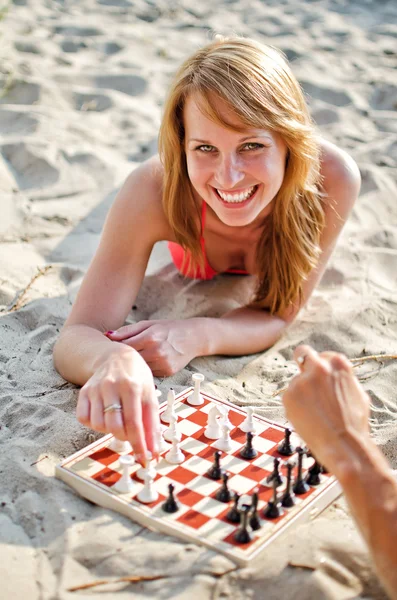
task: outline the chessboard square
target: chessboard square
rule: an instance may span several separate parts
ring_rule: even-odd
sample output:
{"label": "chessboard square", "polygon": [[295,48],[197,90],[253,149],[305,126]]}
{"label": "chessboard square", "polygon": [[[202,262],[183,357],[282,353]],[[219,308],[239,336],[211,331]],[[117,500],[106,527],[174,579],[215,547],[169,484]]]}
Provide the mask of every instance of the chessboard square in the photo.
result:
{"label": "chessboard square", "polygon": [[206,443],[205,447],[196,455],[204,459],[209,460],[212,462],[214,459],[214,454],[216,450],[212,447],[207,444]]}
{"label": "chessboard square", "polygon": [[236,529],[236,525],[217,519],[211,519],[200,528],[200,535],[205,537],[207,539],[211,539],[214,541],[222,540],[231,534],[233,534]]}
{"label": "chessboard square", "polygon": [[277,447],[277,446],[273,440],[269,440],[269,439],[258,436],[255,436],[253,440],[253,444],[256,449],[260,452],[263,453],[269,452],[272,448]]}
{"label": "chessboard square", "polygon": [[200,406],[196,407],[198,411],[208,416],[208,414],[211,408],[214,404],[219,404],[209,400],[205,399],[205,404]]}
{"label": "chessboard square", "polygon": [[247,466],[247,461],[236,456],[229,454],[221,458],[221,467],[230,472],[236,474],[242,472]]}
{"label": "chessboard square", "polygon": [[236,546],[241,550],[245,550],[250,547],[255,543],[258,538],[256,534],[251,534],[252,536],[252,540],[245,544],[238,543],[235,539],[235,535],[238,529],[239,528],[233,528],[235,529],[224,538],[223,539],[224,542],[231,545]]}
{"label": "chessboard square", "polygon": [[158,494],[158,496],[156,500],[152,502],[148,503],[147,502],[143,502],[139,499],[137,495],[134,496],[134,500],[138,502],[142,505],[151,509],[152,509],[157,506],[163,504],[166,498],[166,497],[161,494]]}
{"label": "chessboard square", "polygon": [[245,477],[239,474],[232,476],[229,480],[229,488],[234,491],[241,495],[241,494],[245,494],[249,492],[254,489],[257,485],[256,481]]}
{"label": "chessboard square", "polygon": [[198,410],[197,410],[186,418],[188,420],[202,427],[206,425],[208,420],[208,415]]}
{"label": "chessboard square", "polygon": [[184,505],[179,502],[179,506],[178,511],[173,513],[169,513],[163,510],[162,506],[163,502],[155,506],[152,512],[151,510],[151,516],[156,519],[167,520],[175,521],[189,510],[190,510],[190,507]]}
{"label": "chessboard square", "polygon": [[112,486],[121,478],[121,474],[106,467],[101,471],[90,477],[99,483],[100,483],[108,487]]}
{"label": "chessboard square", "polygon": [[199,455],[195,455],[190,458],[183,463],[183,466],[190,471],[193,471],[197,475],[204,475],[212,465],[214,461],[207,460],[203,458],[202,459]]}
{"label": "chessboard square", "polygon": [[175,411],[178,417],[178,423],[181,420],[188,418],[188,417],[196,412],[196,408],[187,405],[182,403],[175,405]]}
{"label": "chessboard square", "polygon": [[[232,454],[240,450],[241,450],[241,443],[237,442],[233,439],[232,438],[230,442],[231,448],[232,449],[226,453],[228,454]],[[215,440],[211,445],[212,448],[217,449],[217,445],[219,441],[220,440]]]}
{"label": "chessboard square", "polygon": [[184,419],[178,423],[178,430],[183,434],[187,436],[191,436],[193,435],[202,429],[202,426],[191,421],[187,419]]}
{"label": "chessboard square", "polygon": [[207,444],[198,440],[194,438],[189,437],[182,441],[181,446],[180,446],[182,450],[187,452],[191,454],[192,455],[196,455],[198,454],[207,447]]}
{"label": "chessboard square", "polygon": [[197,478],[192,481],[185,487],[200,494],[203,496],[209,496],[213,494],[220,487],[221,483],[220,481],[214,481],[202,476],[198,476]]}
{"label": "chessboard square", "polygon": [[249,464],[248,466],[245,462],[245,469],[240,472],[240,475],[256,482],[261,482],[267,474],[266,474],[262,468],[254,464]]}
{"label": "chessboard square", "polygon": [[232,409],[229,412],[229,419],[232,424],[236,427],[237,427],[245,420],[246,416]]}
{"label": "chessboard square", "polygon": [[213,518],[218,517],[225,509],[225,504],[221,503],[218,501],[210,497],[204,497],[203,499],[196,503],[194,508],[198,511]]}
{"label": "chessboard square", "polygon": [[[264,455],[259,456],[252,461],[251,460],[251,464],[263,469],[267,472],[269,472],[273,471],[274,463],[274,457],[267,454],[262,454]],[[267,475],[267,473],[264,474]]]}
{"label": "chessboard square", "polygon": [[266,431],[266,439],[273,442],[278,443],[283,440],[285,435],[285,431],[284,428],[280,430],[270,426]]}
{"label": "chessboard square", "polygon": [[256,435],[259,436],[266,437],[266,433],[265,433],[269,428],[269,424],[258,420],[254,418],[254,422],[256,431]]}
{"label": "chessboard square", "polygon": [[166,461],[166,460],[163,455],[163,457],[161,457],[156,467],[156,471],[162,476],[168,475],[168,473],[169,473],[175,469],[175,464],[172,464]]}
{"label": "chessboard square", "polygon": [[93,460],[101,463],[106,466],[107,466],[113,462],[117,459],[119,455],[107,447],[103,447],[96,451],[91,454],[90,457]]}
{"label": "chessboard square", "polygon": [[238,428],[233,431],[232,437],[234,441],[239,443],[242,447],[246,442],[246,433],[245,433]]}
{"label": "chessboard square", "polygon": [[186,487],[182,488],[177,494],[177,500],[183,504],[192,507],[194,506],[204,498],[203,495]]}
{"label": "chessboard square", "polygon": [[174,489],[174,494],[177,495],[185,488],[184,484],[169,477],[164,476],[160,478],[155,485],[155,489],[161,494],[168,497],[169,493],[169,485],[173,483]]}
{"label": "chessboard square", "polygon": [[93,477],[95,475],[100,472],[105,468],[103,464],[93,460],[89,457],[86,457],[78,461],[69,467],[72,472],[76,473],[82,477],[87,478]]}
{"label": "chessboard square", "polygon": [[174,470],[168,473],[168,477],[174,481],[177,481],[185,485],[197,477],[197,473],[192,472],[183,466],[177,466]]}
{"label": "chessboard square", "polygon": [[178,517],[177,521],[181,523],[194,529],[199,529],[206,523],[210,520],[210,518],[192,509],[191,509],[185,513],[179,517]]}

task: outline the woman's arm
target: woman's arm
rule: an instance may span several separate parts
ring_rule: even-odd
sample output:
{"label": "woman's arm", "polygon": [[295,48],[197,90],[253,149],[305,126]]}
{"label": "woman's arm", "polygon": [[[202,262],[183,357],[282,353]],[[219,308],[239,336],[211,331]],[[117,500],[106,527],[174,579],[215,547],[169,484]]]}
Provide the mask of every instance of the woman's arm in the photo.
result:
{"label": "woman's arm", "polygon": [[293,379],[283,398],[287,417],[318,460],[326,466],[339,480],[355,520],[372,553],[378,573],[391,598],[397,598],[397,483],[385,458],[371,438],[369,432],[369,399],[353,373],[352,367],[346,358],[336,353],[317,354],[310,346],[301,346],[294,352],[302,373]]}

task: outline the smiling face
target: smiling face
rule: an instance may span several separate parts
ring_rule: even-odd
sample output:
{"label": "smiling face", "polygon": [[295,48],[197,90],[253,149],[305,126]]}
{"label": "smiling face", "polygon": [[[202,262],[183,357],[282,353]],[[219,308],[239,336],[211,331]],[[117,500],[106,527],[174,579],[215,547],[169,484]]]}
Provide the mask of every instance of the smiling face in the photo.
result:
{"label": "smiling face", "polygon": [[286,144],[278,134],[269,130],[249,128],[245,127],[229,106],[219,98],[213,98],[217,110],[224,120],[241,131],[223,127],[204,114],[194,96],[187,98],[184,108],[185,148],[189,178],[196,194],[209,205],[221,221],[230,226],[244,226],[259,223],[272,211],[272,202],[283,182],[287,152]]}

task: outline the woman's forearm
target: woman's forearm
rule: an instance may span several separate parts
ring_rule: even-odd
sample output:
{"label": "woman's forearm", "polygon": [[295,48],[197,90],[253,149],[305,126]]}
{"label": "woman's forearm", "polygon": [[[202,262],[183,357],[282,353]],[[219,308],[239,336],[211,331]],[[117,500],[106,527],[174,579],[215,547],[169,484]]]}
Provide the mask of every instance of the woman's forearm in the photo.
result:
{"label": "woman's forearm", "polygon": [[280,337],[287,327],[287,322],[279,317],[272,316],[265,311],[248,308],[238,308],[218,318],[207,318],[199,319],[199,333],[203,340],[203,350],[202,355],[214,355],[219,354],[235,356],[260,352],[272,346]]}
{"label": "woman's forearm", "polygon": [[123,344],[109,340],[99,331],[91,327],[84,325],[70,325],[64,329],[55,345],[53,354],[55,367],[60,374],[67,380],[78,385],[84,385],[93,374],[100,364],[109,357],[118,353],[135,352],[135,350]]}

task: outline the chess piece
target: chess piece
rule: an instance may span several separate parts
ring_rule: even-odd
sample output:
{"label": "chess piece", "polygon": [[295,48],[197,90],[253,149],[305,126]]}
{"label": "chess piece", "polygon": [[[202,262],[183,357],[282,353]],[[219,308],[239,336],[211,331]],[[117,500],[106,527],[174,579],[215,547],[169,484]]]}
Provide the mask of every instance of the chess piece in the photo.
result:
{"label": "chess piece", "polygon": [[293,490],[296,495],[301,495],[305,493],[310,490],[310,487],[305,481],[302,474],[302,469],[303,459],[305,452],[301,447],[297,447],[296,452],[297,450],[298,456],[298,465],[297,476],[294,483]]}
{"label": "chess piece", "polygon": [[181,433],[178,431],[176,423],[177,423],[177,418],[175,414],[170,416],[170,424],[168,428],[164,431],[163,436],[166,441],[172,443],[172,441],[175,437],[180,443],[181,439]]}
{"label": "chess piece", "polygon": [[153,484],[154,480],[150,472],[145,473],[144,486],[141,491],[137,495],[137,499],[141,502],[147,504],[154,502],[158,499],[159,494],[154,488]]}
{"label": "chess piece", "polygon": [[168,486],[169,491],[169,495],[165,501],[161,506],[162,510],[168,513],[174,513],[178,511],[179,509],[179,505],[174,496],[174,493],[175,487],[171,482]]}
{"label": "chess piece", "polygon": [[258,493],[258,489],[256,488],[253,492],[252,496],[252,500],[250,508],[249,520],[249,524],[252,530],[258,530],[261,526],[261,524],[258,513],[258,502],[259,498]]}
{"label": "chess piece", "polygon": [[192,374],[192,379],[194,383],[194,389],[193,393],[189,396],[187,400],[188,404],[194,406],[198,406],[204,404],[204,399],[200,392],[200,387],[201,383],[204,379],[204,375],[197,373]]}
{"label": "chess piece", "polygon": [[315,461],[312,466],[308,469],[308,472],[305,480],[308,485],[312,486],[316,486],[320,484],[321,483],[321,479],[322,467],[315,458]]}
{"label": "chess piece", "polygon": [[236,532],[234,536],[235,540],[240,544],[244,544],[248,543],[252,540],[252,536],[248,528],[248,517],[250,506],[248,505],[243,505],[241,512],[241,526]]}
{"label": "chess piece", "polygon": [[295,505],[296,502],[295,495],[291,490],[292,482],[292,471],[295,465],[292,461],[287,464],[287,479],[286,488],[283,495],[281,499],[281,503],[283,507],[289,508]]}
{"label": "chess piece", "polygon": [[167,395],[167,405],[166,409],[160,416],[162,422],[165,423],[170,424],[172,418],[176,418],[174,419],[177,420],[177,416],[175,412],[174,404],[175,400],[175,393],[173,389],[174,388],[170,388]]}
{"label": "chess piece", "polygon": [[171,444],[167,443],[163,436],[163,432],[162,432],[161,428],[160,428],[157,433],[158,446],[158,450],[159,454],[161,454],[166,451],[167,451],[171,448]]}
{"label": "chess piece", "polygon": [[222,433],[220,428],[219,419],[222,415],[217,404],[214,404],[210,409],[208,413],[208,419],[206,428],[204,432],[205,437],[209,439],[219,439]]}
{"label": "chess piece", "polygon": [[133,491],[134,485],[131,479],[130,474],[130,468],[135,462],[131,455],[124,455],[119,457],[119,462],[123,471],[121,479],[114,485],[114,489],[120,493],[130,493]]}
{"label": "chess piece", "polygon": [[154,480],[156,478],[157,472],[154,465],[154,461],[152,461],[152,456],[151,452],[148,451],[146,455],[146,466],[144,467],[139,468],[137,472],[136,471],[136,476],[142,481],[144,481],[147,473],[150,473]]}
{"label": "chess piece", "polygon": [[108,448],[112,451],[119,454],[128,454],[132,451],[132,447],[130,443],[131,442],[119,440],[117,438],[113,437],[109,444]]}
{"label": "chess piece", "polygon": [[295,452],[295,448],[292,445],[290,440],[291,434],[292,433],[290,429],[286,427],[283,441],[279,444],[278,449],[278,453],[284,456],[290,456]]}
{"label": "chess piece", "polygon": [[232,494],[228,487],[228,482],[229,476],[227,472],[222,473],[222,478],[223,482],[221,488],[216,492],[215,497],[218,501],[226,503],[230,501],[232,497]]}
{"label": "chess piece", "polygon": [[234,523],[240,523],[240,510],[238,506],[238,503],[240,496],[239,494],[235,493],[234,498],[234,502],[232,507],[226,514],[226,519],[231,522]]}
{"label": "chess piece", "polygon": [[256,457],[258,454],[257,450],[253,447],[253,436],[252,432],[247,432],[246,437],[246,443],[245,445],[240,452],[240,456],[245,459],[250,460]]}
{"label": "chess piece", "polygon": [[223,470],[220,466],[220,463],[221,453],[218,449],[214,454],[214,462],[212,466],[207,470],[207,476],[211,479],[216,480],[220,480],[222,476]]}
{"label": "chess piece", "polygon": [[239,425],[240,430],[246,433],[250,432],[254,434],[256,433],[255,422],[254,424],[253,415],[254,409],[251,407],[247,407],[246,411],[247,415],[246,419],[242,422],[240,426]]}
{"label": "chess piece", "polygon": [[273,462],[274,465],[272,473],[266,478],[266,483],[272,485],[273,485],[273,480],[275,479],[277,483],[276,482],[277,487],[281,486],[284,483],[285,479],[280,473],[280,461],[281,460],[276,457]]}
{"label": "chess piece", "polygon": [[230,436],[230,426],[226,423],[225,422],[222,426],[222,437],[213,444],[213,447],[224,451],[225,452],[230,452],[232,449],[232,442]]}
{"label": "chess piece", "polygon": [[278,518],[282,513],[281,504],[278,500],[276,479],[273,479],[273,497],[268,503],[263,512],[263,516],[268,519],[273,519]]}
{"label": "chess piece", "polygon": [[229,410],[231,410],[224,405],[219,405],[218,408],[221,414],[220,423],[221,428],[224,424],[228,425],[228,426],[231,431],[234,427],[229,418]]}
{"label": "chess piece", "polygon": [[164,457],[166,461],[172,464],[180,464],[185,461],[185,456],[179,446],[179,442],[177,438],[172,439],[172,446],[170,450],[166,453],[165,457]]}

